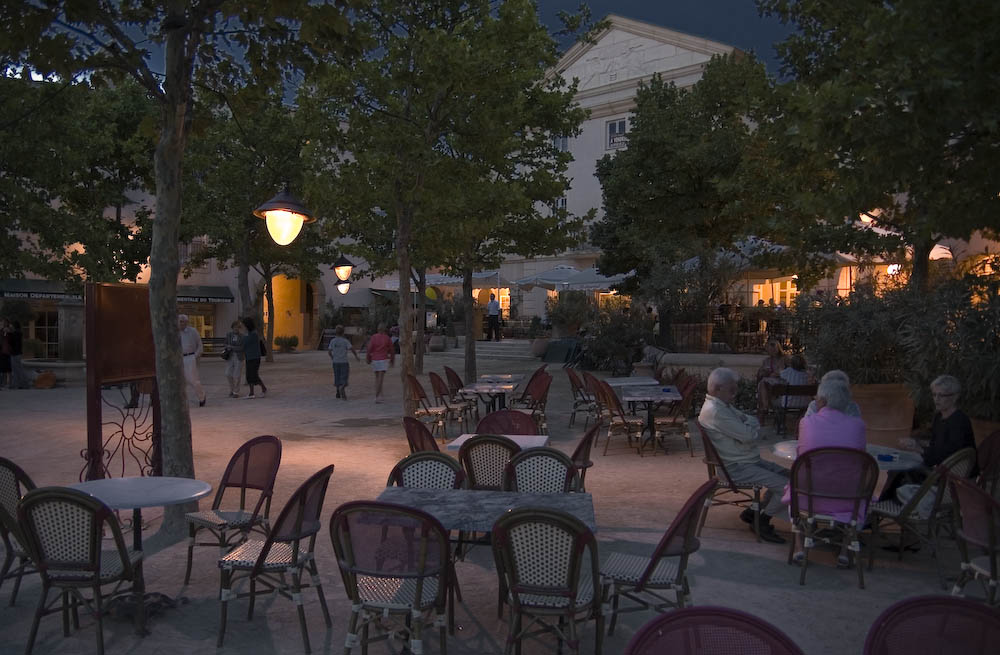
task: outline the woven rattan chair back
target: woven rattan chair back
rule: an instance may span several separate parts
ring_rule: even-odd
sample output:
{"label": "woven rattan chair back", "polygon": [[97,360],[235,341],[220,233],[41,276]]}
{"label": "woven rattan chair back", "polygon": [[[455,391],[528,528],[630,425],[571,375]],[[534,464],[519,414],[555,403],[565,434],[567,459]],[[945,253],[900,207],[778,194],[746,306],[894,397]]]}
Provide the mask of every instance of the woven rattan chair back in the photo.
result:
{"label": "woven rattan chair back", "polygon": [[704,427],[699,421],[695,421],[703,444],[704,460],[707,467],[709,477],[713,477],[718,479],[721,486],[727,487],[734,492],[738,492],[737,486],[729,474],[722,459],[719,455]]}
{"label": "woven rattan chair back", "polygon": [[461,466],[454,458],[442,453],[425,451],[411,454],[398,462],[391,471],[386,486],[392,486],[427,489],[456,489],[464,487],[466,475]]}
{"label": "woven rattan chair back", "polygon": [[581,491],[583,486],[585,473],[593,464],[591,457],[591,452],[602,424],[599,421],[586,432],[584,436],[578,444],[571,456],[571,460],[580,472],[581,478]]}
{"label": "woven rattan chair back", "polygon": [[520,452],[520,447],[513,441],[500,435],[477,435],[463,442],[460,448],[459,459],[465,471],[469,488],[475,489],[502,490],[507,465],[513,456]]}
{"label": "woven rattan chair back", "polygon": [[991,554],[996,554],[1000,548],[1000,503],[985,491],[967,480],[948,476],[948,480],[957,509],[959,535],[966,542]]}
{"label": "woven rattan chair back", "polygon": [[616,392],[606,381],[598,380],[601,386],[605,404],[610,412],[613,418],[619,418],[624,422],[626,419],[626,413]]}
{"label": "woven rattan chair back", "polygon": [[19,543],[23,544],[21,532],[17,517],[17,507],[24,495],[29,491],[34,490],[36,486],[29,476],[14,462],[6,458],[0,457],[0,534],[5,544],[8,555],[12,554],[12,545],[8,538],[11,533]]}
{"label": "woven rattan chair back", "polygon": [[939,466],[942,471],[941,489],[940,494],[939,510],[950,511],[953,505],[951,490],[947,483],[947,478],[967,479],[974,470],[977,462],[976,450],[972,448],[965,448],[954,453],[945,459]]}
{"label": "woven rattan chair back", "polygon": [[586,401],[590,399],[590,394],[585,390],[584,385],[580,378],[577,374],[574,369],[566,368],[565,371],[569,381],[572,395],[575,400],[579,400]]}
{"label": "woven rattan chair back", "polygon": [[770,655],[802,655],[803,651],[782,631],[765,621],[745,612],[723,607],[700,606],[674,610],[657,616],[641,627],[633,637],[624,651],[624,655],[661,655],[665,653],[680,655],[692,655],[706,653],[732,655],[748,653],[758,653]]}
{"label": "woven rattan chair back", "polygon": [[439,448],[434,437],[423,422],[411,417],[404,417],[403,422],[408,443],[411,453],[424,452],[424,451],[439,452]]}
{"label": "woven rattan chair back", "polygon": [[334,469],[334,465],[329,465],[311,476],[293,493],[282,510],[269,533],[255,565],[253,574],[258,575],[262,569],[274,542],[289,543],[293,550],[292,562],[297,563],[300,550],[300,541],[315,536],[321,527],[321,513],[329,481]]}
{"label": "woven rattan chair back", "polygon": [[981,602],[952,596],[920,596],[898,602],[887,609],[874,621],[867,635],[863,651],[864,655],[911,655],[915,653],[960,653],[964,655],[994,655],[1000,642],[1000,613]]}
{"label": "woven rattan chair back", "polygon": [[978,484],[996,500],[1000,500],[1000,430],[994,432],[981,442],[977,448],[978,464],[979,471]]}
{"label": "woven rattan chair back", "polygon": [[525,389],[523,396],[527,399],[525,403],[528,407],[538,407],[540,403],[543,408],[546,399],[552,376],[542,371],[534,374]]}
{"label": "woven rattan chair back", "polygon": [[539,375],[545,372],[548,364],[543,364],[533,372],[526,383],[523,391],[519,397],[514,400],[514,403],[524,405],[529,404],[532,398],[531,394],[532,384]]}
{"label": "woven rattan chair back", "polygon": [[504,490],[525,493],[547,494],[556,493],[565,493],[578,490],[579,484],[579,475],[570,457],[553,448],[544,447],[522,450],[512,457],[506,468],[504,482]]}
{"label": "woven rattan chair back", "polygon": [[461,389],[465,387],[465,384],[462,379],[455,370],[445,365],[444,369],[450,392],[455,396],[459,394]]}
{"label": "woven rattan chair back", "polygon": [[239,490],[239,510],[246,510],[248,489],[261,492],[252,512],[255,518],[264,507],[263,517],[268,516],[273,491],[273,487],[280,464],[282,449],[281,440],[274,436],[262,435],[251,439],[238,448],[230,460],[219,484],[211,509],[220,509],[228,490]]}
{"label": "woven rattan chair back", "polygon": [[43,579],[53,581],[60,585],[90,586],[101,579],[102,561],[102,539],[105,534],[110,536],[115,550],[121,559],[122,578],[132,578],[132,567],[117,517],[102,501],[84,492],[64,487],[44,487],[28,492],[18,506],[18,517],[25,540],[25,544]]}
{"label": "woven rattan chair back", "polygon": [[505,409],[492,412],[483,417],[476,426],[476,434],[510,435],[538,435],[538,425],[530,415],[510,409]]}
{"label": "woven rattan chair back", "polygon": [[407,381],[410,391],[411,399],[421,407],[426,410],[432,406],[429,401],[429,399],[423,387],[417,378],[411,374],[407,374]]}
{"label": "woven rattan chair back", "polygon": [[586,371],[582,371],[582,376],[584,384],[584,390],[596,396],[600,391],[599,379],[594,376],[590,373]]}
{"label": "woven rattan chair back", "polygon": [[845,506],[848,502],[852,503],[852,520],[860,524],[878,481],[879,472],[877,461],[865,451],[834,447],[811,450],[803,454],[794,461],[790,476],[791,493],[790,514],[793,518],[802,514],[811,517],[825,514],[830,502]]}
{"label": "woven rattan chair back", "polygon": [[451,393],[445,381],[436,373],[432,371],[427,373],[431,384],[432,391],[435,397],[435,402],[445,406],[448,406]]}

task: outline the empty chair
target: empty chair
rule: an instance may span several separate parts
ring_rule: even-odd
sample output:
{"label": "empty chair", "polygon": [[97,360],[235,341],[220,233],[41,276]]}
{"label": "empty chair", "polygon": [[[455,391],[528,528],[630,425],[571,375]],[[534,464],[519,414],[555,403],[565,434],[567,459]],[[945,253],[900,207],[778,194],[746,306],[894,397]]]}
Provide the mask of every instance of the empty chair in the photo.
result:
{"label": "empty chair", "polygon": [[[186,569],[184,583],[188,585],[191,572],[194,546],[213,546],[223,551],[248,538],[249,532],[256,527],[266,534],[274,482],[280,464],[282,445],[277,437],[266,435],[251,439],[237,449],[230,461],[217,488],[211,509],[185,514],[189,530]],[[214,541],[197,543],[196,538],[201,530],[206,530],[214,537]],[[238,495],[238,503],[235,508],[222,509],[223,501],[230,501],[233,495]],[[256,501],[248,506],[248,491],[259,492]]]}
{"label": "empty chair", "polygon": [[410,392],[411,399],[416,405],[414,416],[419,419],[426,418],[433,425],[432,434],[436,432],[443,440],[446,434],[446,421],[448,413],[448,407],[441,405],[432,405],[422,386],[415,376],[407,373],[407,382]]}
{"label": "empty chair", "polygon": [[771,655],[803,655],[803,651],[783,632],[769,623],[748,613],[724,607],[702,606],[680,609],[657,616],[641,627],[633,637],[624,651],[624,655],[661,655],[665,654],[688,655],[745,655],[751,653]]}
{"label": "empty chair", "polygon": [[699,381],[693,377],[689,377],[677,388],[682,397],[680,401],[672,405],[665,415],[654,417],[654,427],[657,433],[668,432],[679,432],[685,437],[689,450],[690,456],[694,458],[692,435],[688,429],[691,410],[695,390]]}
{"label": "empty chair", "polygon": [[996,431],[983,440],[977,448],[979,475],[977,483],[995,499],[1000,500],[1000,431]]}
{"label": "empty chair", "polygon": [[[321,527],[321,514],[327,488],[335,466],[329,465],[311,476],[291,496],[263,541],[250,539],[217,561],[221,571],[220,594],[220,621],[217,647],[222,647],[226,630],[228,601],[249,596],[248,620],[252,619],[256,595],[260,593],[274,593],[293,600],[297,606],[300,627],[305,653],[311,652],[301,594],[311,584],[302,582],[303,573],[308,572],[317,592],[326,624],[331,627],[331,621],[314,557],[315,539]],[[233,586],[244,579],[249,580],[249,591],[245,593],[233,592]],[[263,590],[256,589],[258,582],[264,586]]]}
{"label": "empty chair", "polygon": [[[703,515],[711,504],[711,496],[717,483],[714,479],[704,483],[690,496],[669,526],[650,557],[612,552],[601,569],[604,590],[603,597],[611,601],[611,616],[608,633],[612,635],[619,613],[644,610],[664,611],[671,608],[681,608],[690,602],[690,589],[687,577],[688,557],[699,549],[700,542],[697,536]],[[622,597],[636,604],[628,607],[619,607]],[[672,592],[673,598],[667,598],[660,592]]]}
{"label": "empty chair", "polygon": [[[5,555],[0,575],[0,586],[7,579],[14,578],[14,584],[9,603],[11,607],[15,604],[22,578],[25,573],[31,572],[29,568],[30,560],[17,516],[17,505],[26,493],[36,488],[30,477],[16,464],[8,459],[0,457],[0,539],[4,543]],[[12,573],[11,568],[15,559],[19,560],[17,566]]]}
{"label": "empty chair", "polygon": [[632,447],[633,437],[637,442],[637,452],[641,450],[641,440],[643,431],[646,425],[645,418],[626,414],[616,393],[606,381],[598,380],[601,390],[602,402],[607,408],[609,413],[607,437],[603,454],[606,456],[611,438],[615,432],[623,433],[627,436],[628,445]]}
{"label": "empty chair", "polygon": [[444,367],[446,381],[454,404],[463,403],[467,406],[470,417],[474,414],[476,422],[479,420],[479,412],[477,398],[477,394],[463,394],[461,390],[465,387],[465,385],[458,373],[448,366]]}
{"label": "empty chair", "polygon": [[465,484],[466,477],[461,465],[453,458],[443,453],[423,451],[411,454],[398,462],[391,471],[387,482],[387,486],[433,489],[453,489],[462,488]]}
{"label": "empty chair", "polygon": [[512,457],[520,451],[520,447],[513,441],[505,437],[497,435],[478,435],[465,441],[461,446],[459,452],[459,459],[466,473],[469,487],[473,489],[502,490],[504,482],[506,467]]}
{"label": "empty chair", "polygon": [[[868,452],[847,448],[832,447],[810,450],[800,455],[793,464],[790,476],[790,516],[794,531],[802,535],[803,548],[801,560],[800,586],[805,582],[810,550],[815,542],[820,541],[846,547],[846,558],[857,560],[860,556],[860,544],[858,534],[864,524],[868,506],[878,480],[879,470],[875,460]],[[859,588],[865,588],[863,566],[856,560]],[[792,563],[797,539],[791,539],[789,549],[788,563]]]}
{"label": "empty chair", "polygon": [[581,372],[584,384],[584,391],[590,394],[594,401],[594,418],[599,421],[607,422],[611,417],[611,413],[605,402],[603,390],[603,386],[600,380],[588,372],[583,371]]}
{"label": "empty chair", "polygon": [[471,411],[466,403],[462,402],[454,402],[447,385],[442,378],[433,372],[429,372],[428,375],[434,396],[434,401],[436,405],[446,407],[445,418],[446,422],[453,421],[460,423],[463,430],[467,430],[467,418]]}
{"label": "empty chair", "polygon": [[583,412],[585,416],[585,429],[589,421],[595,410],[595,402],[592,394],[585,389],[584,384],[574,370],[566,367],[565,371],[569,380],[573,401],[572,409],[570,414],[568,427],[572,427],[574,425],[577,413]]}
{"label": "empty chair", "polygon": [[898,602],[886,609],[871,625],[865,641],[863,655],[911,655],[918,653],[969,655],[995,655],[1000,647],[1000,613],[979,602],[950,596],[920,596]]}
{"label": "empty chair", "polygon": [[544,447],[522,450],[515,454],[507,464],[503,488],[507,491],[544,494],[576,491],[579,485],[579,476],[569,456],[553,448]]}
{"label": "empty chair", "polygon": [[529,407],[532,399],[531,393],[533,380],[543,373],[547,367],[547,364],[543,364],[532,373],[525,385],[520,395],[516,398],[512,399],[510,407]]}
{"label": "empty chair", "polygon": [[539,435],[538,426],[530,416],[518,411],[509,409],[489,413],[480,420],[476,427],[476,434],[519,435]]}
{"label": "empty chair", "polygon": [[758,484],[738,484],[734,482],[726,469],[724,462],[716,450],[704,428],[697,420],[692,421],[700,435],[703,445],[704,456],[703,460],[706,465],[709,478],[719,481],[712,497],[712,505],[732,505],[743,508],[752,512],[754,531],[760,542],[760,499],[762,486]]}
{"label": "empty chair", "polygon": [[594,654],[601,654],[603,637],[603,619],[600,596],[595,589],[599,576],[597,546],[592,532],[579,520],[567,514],[551,510],[526,508],[512,510],[497,520],[492,529],[492,544],[503,601],[510,605],[509,632],[507,639],[507,653],[514,645],[520,653],[520,643],[524,637],[551,631],[575,653],[581,653],[578,623],[592,620],[596,622]]}
{"label": "empty chair", "polygon": [[544,372],[533,379],[529,395],[529,401],[524,407],[514,408],[514,410],[525,414],[532,418],[538,427],[538,434],[547,434],[547,425],[545,411],[548,395],[552,380],[552,376]]}
{"label": "empty chair", "polygon": [[[447,593],[453,573],[450,558],[448,533],[435,518],[420,510],[376,501],[357,501],[342,505],[334,512],[330,524],[330,534],[346,592],[351,602],[352,610],[344,652],[349,654],[355,645],[360,645],[363,652],[368,652],[368,643],[393,637],[394,632],[383,632],[383,621],[395,616],[400,620],[400,628],[406,636],[411,653],[425,653],[422,644],[425,624],[438,626],[442,653],[446,647],[445,613]],[[371,626],[383,634],[369,638]]]}
{"label": "empty chair", "polygon": [[409,447],[411,453],[426,451],[437,452],[440,450],[434,437],[426,427],[424,423],[412,417],[404,417],[403,422]]}
{"label": "empty chair", "polygon": [[962,561],[960,575],[952,590],[953,595],[960,594],[967,583],[973,579],[982,579],[987,602],[992,605],[1000,601],[997,591],[1000,580],[1000,502],[984,490],[963,479],[949,478],[953,498],[957,508],[957,539]]}
{"label": "empty chair", "polygon": [[600,422],[596,422],[594,426],[589,429],[579,443],[571,456],[571,460],[579,472],[580,478],[579,491],[585,491],[585,479],[588,469],[594,465],[591,459],[591,451],[601,426]]}
{"label": "empty chair", "polygon": [[[121,583],[130,583],[129,591],[136,600],[135,626],[138,633],[144,632],[145,614],[143,607],[144,585],[142,567],[142,552],[126,548],[117,516],[103,502],[84,492],[67,488],[47,487],[29,491],[19,503],[18,516],[27,550],[41,577],[42,589],[27,643],[26,654],[32,652],[41,617],[55,612],[62,612],[64,636],[69,634],[69,614],[72,614],[75,627],[79,627],[77,607],[82,606],[91,611],[97,623],[97,653],[104,654],[103,631],[104,600],[116,592],[121,593]],[[54,607],[47,602],[54,587],[62,607]],[[102,550],[104,533],[110,537],[110,550]],[[115,585],[109,594],[102,593],[102,587]],[[81,592],[85,589],[92,593],[89,599]]]}

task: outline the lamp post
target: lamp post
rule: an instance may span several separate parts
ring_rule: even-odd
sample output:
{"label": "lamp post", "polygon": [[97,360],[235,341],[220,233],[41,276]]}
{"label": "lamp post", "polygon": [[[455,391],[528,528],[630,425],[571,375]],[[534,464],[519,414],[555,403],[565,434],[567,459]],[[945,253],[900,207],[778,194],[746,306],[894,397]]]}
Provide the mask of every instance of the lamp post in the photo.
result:
{"label": "lamp post", "polygon": [[316,221],[312,214],[290,191],[288,182],[285,182],[281,191],[271,199],[254,210],[254,215],[265,220],[269,234],[278,245],[288,245],[297,237],[304,223],[310,223]]}
{"label": "lamp post", "polygon": [[333,270],[340,283],[336,285],[338,291],[342,294],[348,293],[350,286],[349,280],[353,267],[353,263],[344,256],[342,254],[339,259],[334,263]]}

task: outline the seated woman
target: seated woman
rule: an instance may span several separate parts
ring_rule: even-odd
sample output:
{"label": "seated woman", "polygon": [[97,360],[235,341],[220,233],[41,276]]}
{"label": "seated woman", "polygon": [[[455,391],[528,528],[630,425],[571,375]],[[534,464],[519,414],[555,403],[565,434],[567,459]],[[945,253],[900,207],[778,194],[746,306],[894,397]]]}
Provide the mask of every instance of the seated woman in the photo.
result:
{"label": "seated woman", "polygon": [[[828,381],[837,380],[841,381],[849,390],[850,384],[848,375],[843,371],[835,369],[827,372],[820,378],[820,384]],[[846,414],[860,418],[861,414],[860,407],[851,398],[845,410],[843,410]],[[805,414],[806,418],[820,411],[816,399],[810,402]]]}
{"label": "seated woman", "polygon": [[780,344],[776,339],[770,338],[765,345],[765,349],[768,355],[763,361],[757,372],[758,417],[762,424],[765,415],[770,407],[771,401],[769,384],[772,384],[779,380],[779,374],[786,366],[786,360]]}
{"label": "seated woman", "polygon": [[[779,373],[780,381],[787,385],[805,385],[813,383],[814,379],[811,373],[807,369],[806,359],[800,354],[792,355],[788,366]],[[786,408],[794,408],[799,409],[807,407],[809,400],[806,396],[783,396],[775,400],[776,405]]]}

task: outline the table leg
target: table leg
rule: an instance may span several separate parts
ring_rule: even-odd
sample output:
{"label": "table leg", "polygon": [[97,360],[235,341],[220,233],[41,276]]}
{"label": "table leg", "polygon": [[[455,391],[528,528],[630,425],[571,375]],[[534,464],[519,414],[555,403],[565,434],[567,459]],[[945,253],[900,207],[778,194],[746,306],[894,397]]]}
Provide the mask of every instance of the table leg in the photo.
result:
{"label": "table leg", "polygon": [[142,551],[142,523],[141,508],[133,508],[133,550],[138,551]]}
{"label": "table leg", "polygon": [[506,393],[502,393],[495,396],[498,406],[501,410],[506,408]]}

